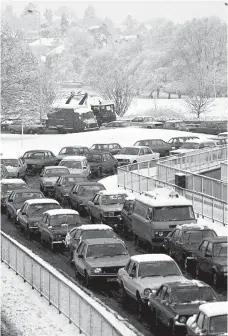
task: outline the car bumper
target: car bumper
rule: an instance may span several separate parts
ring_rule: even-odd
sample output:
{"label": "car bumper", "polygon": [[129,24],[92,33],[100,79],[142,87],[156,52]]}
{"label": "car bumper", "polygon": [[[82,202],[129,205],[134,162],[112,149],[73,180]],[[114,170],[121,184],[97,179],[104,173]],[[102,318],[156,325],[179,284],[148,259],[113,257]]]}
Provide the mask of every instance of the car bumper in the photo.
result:
{"label": "car bumper", "polygon": [[117,274],[91,274],[89,275],[90,279],[110,280],[117,282]]}

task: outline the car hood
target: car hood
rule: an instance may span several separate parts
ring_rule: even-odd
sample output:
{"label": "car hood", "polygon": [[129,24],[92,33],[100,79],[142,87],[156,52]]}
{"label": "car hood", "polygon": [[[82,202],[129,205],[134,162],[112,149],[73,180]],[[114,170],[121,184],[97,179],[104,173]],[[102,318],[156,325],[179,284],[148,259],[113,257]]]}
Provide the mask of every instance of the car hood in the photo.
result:
{"label": "car hood", "polygon": [[137,157],[137,155],[132,155],[122,154],[118,154],[114,156],[116,160],[117,159],[118,160],[119,159],[123,159],[121,160],[126,159],[130,159],[128,160],[133,159]]}
{"label": "car hood", "polygon": [[168,277],[156,276],[158,277],[154,277],[138,278],[136,281],[140,286],[144,288],[157,289],[165,282],[179,281],[183,281],[187,279],[183,276],[166,276]]}
{"label": "car hood", "polygon": [[79,196],[79,200],[80,200],[82,204],[86,204],[87,202],[92,200],[93,199],[95,195],[87,195],[89,196],[84,197],[86,196]]}
{"label": "car hood", "polygon": [[123,204],[115,204],[111,205],[102,205],[102,210],[105,212],[120,211],[122,211],[123,207]]}
{"label": "car hood", "polygon": [[50,183],[55,184],[57,180],[59,177],[60,176],[55,176],[53,177],[46,177],[42,179],[43,183],[45,184],[46,183]]}
{"label": "car hood", "polygon": [[223,266],[227,266],[227,257],[221,257],[217,258],[213,258],[214,263],[216,263],[218,265]]}
{"label": "car hood", "polygon": [[113,267],[117,266],[121,267],[125,267],[130,258],[128,255],[121,255],[119,256],[107,257],[103,257],[94,259],[93,257],[90,257],[86,259],[88,264],[92,267],[106,267],[113,266]]}
{"label": "car hood", "polygon": [[24,159],[24,161],[28,164],[42,164],[43,160],[41,159]]}

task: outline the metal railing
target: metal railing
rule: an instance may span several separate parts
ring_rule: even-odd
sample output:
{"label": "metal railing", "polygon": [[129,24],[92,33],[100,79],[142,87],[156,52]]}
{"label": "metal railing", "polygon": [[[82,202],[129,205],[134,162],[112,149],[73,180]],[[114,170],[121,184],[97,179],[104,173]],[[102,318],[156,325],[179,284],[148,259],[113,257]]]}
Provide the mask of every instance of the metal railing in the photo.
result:
{"label": "metal railing", "polygon": [[228,161],[224,161],[226,162],[222,162],[221,165],[221,180],[225,182],[226,183],[227,183],[228,175]]}
{"label": "metal railing", "polygon": [[74,324],[79,330],[79,332],[87,336],[92,336],[96,335],[105,336],[109,335],[112,336],[143,336],[131,326],[126,324],[115,316],[98,302],[91,298],[84,292],[47,263],[20,244],[1,231],[1,261],[5,263],[11,268],[27,282],[45,298],[48,300],[49,304],[54,306],[57,310],[68,318],[69,322]]}
{"label": "metal railing", "polygon": [[164,187],[174,189],[181,195],[192,201],[195,213],[204,217],[223,224],[224,225],[228,225],[228,206],[226,202],[222,201],[210,196],[206,195],[202,193],[179,187],[174,184],[159,180],[159,179],[142,175],[134,171],[130,171],[125,168],[127,167],[118,167],[118,186],[122,187],[127,190],[131,190],[133,192],[141,193],[145,191],[150,191],[158,187]]}

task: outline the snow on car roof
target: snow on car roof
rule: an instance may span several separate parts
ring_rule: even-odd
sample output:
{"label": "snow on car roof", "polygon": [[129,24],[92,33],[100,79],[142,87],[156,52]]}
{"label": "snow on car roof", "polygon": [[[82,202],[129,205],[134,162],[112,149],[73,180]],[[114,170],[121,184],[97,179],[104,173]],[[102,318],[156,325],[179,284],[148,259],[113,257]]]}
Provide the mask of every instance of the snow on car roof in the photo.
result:
{"label": "snow on car roof", "polygon": [[13,178],[15,179],[2,179],[1,182],[3,184],[26,184],[25,181],[24,181],[21,179]]}
{"label": "snow on car roof", "polygon": [[134,201],[135,199],[135,195],[131,194],[133,195],[128,195],[130,196],[126,197],[126,200],[131,201],[131,200]]}
{"label": "snow on car roof", "polygon": [[140,255],[135,255],[131,257],[131,260],[135,261],[139,263],[149,262],[162,261],[173,261],[173,259],[169,256],[165,254],[144,254]]}
{"label": "snow on car roof", "polygon": [[45,198],[41,199],[33,199],[25,201],[26,203],[30,205],[35,204],[46,204],[53,203],[51,204],[56,204],[60,205],[59,204],[56,200],[49,198]]}
{"label": "snow on car roof", "polygon": [[173,281],[169,283],[169,286],[174,288],[178,287],[176,288],[185,287],[191,287],[195,286],[200,287],[211,287],[208,284],[202,281],[193,279],[192,280],[190,279],[185,278],[184,280],[178,281]]}
{"label": "snow on car roof", "polygon": [[111,190],[100,190],[98,193],[98,194],[103,195],[108,195],[106,196],[111,195],[115,195],[119,194],[117,195],[121,194],[128,195],[128,192],[124,191],[126,190],[122,190],[114,189],[116,190],[109,189]]}
{"label": "snow on car roof", "polygon": [[123,245],[119,239],[115,238],[93,238],[91,239],[85,239],[84,241],[88,243],[88,245],[92,245],[107,244],[121,244]]}
{"label": "snow on car roof", "polygon": [[47,166],[49,167],[44,167],[45,170],[60,169],[60,170],[65,169],[69,171],[67,167],[61,166]]}
{"label": "snow on car roof", "polygon": [[79,215],[78,211],[76,211],[72,209],[50,209],[52,210],[48,210],[43,213],[46,214],[47,214],[51,216],[60,215]]}
{"label": "snow on car roof", "polygon": [[209,317],[212,317],[222,315],[227,315],[228,311],[228,302],[226,301],[224,302],[214,302],[203,304],[199,306],[199,310],[203,312],[203,313]]}
{"label": "snow on car roof", "polygon": [[144,195],[142,195],[136,196],[136,199],[150,206],[188,206],[192,205],[192,202],[184,197],[175,192],[174,190],[165,188],[157,188],[152,191],[145,192]]}
{"label": "snow on car roof", "polygon": [[188,140],[187,139],[186,143],[199,143],[199,144],[207,142],[208,143],[214,143],[214,141],[207,138],[198,138],[200,139]]}
{"label": "snow on car roof", "polygon": [[76,160],[81,161],[86,159],[86,157],[84,156],[80,156],[74,155],[76,156],[67,156],[62,159],[62,161],[78,161]]}
{"label": "snow on car roof", "polygon": [[78,227],[76,228],[78,229],[87,231],[85,230],[110,230],[114,231],[113,230],[110,226],[103,224],[84,224],[86,225],[82,225]]}
{"label": "snow on car roof", "polygon": [[203,225],[192,223],[188,224],[185,224],[179,225],[175,228],[177,229],[177,228],[181,230],[206,230],[204,229],[208,230],[212,230],[211,228],[206,225]]}

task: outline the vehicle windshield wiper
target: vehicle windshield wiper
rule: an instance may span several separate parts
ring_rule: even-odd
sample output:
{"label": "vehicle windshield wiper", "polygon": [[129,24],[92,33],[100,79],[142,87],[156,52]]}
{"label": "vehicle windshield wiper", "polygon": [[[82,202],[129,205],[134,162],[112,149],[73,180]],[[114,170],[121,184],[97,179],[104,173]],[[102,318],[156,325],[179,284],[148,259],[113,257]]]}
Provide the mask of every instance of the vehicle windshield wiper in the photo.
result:
{"label": "vehicle windshield wiper", "polygon": [[141,276],[141,278],[150,277],[156,277],[161,275],[158,274],[155,274],[151,275],[147,275]]}

